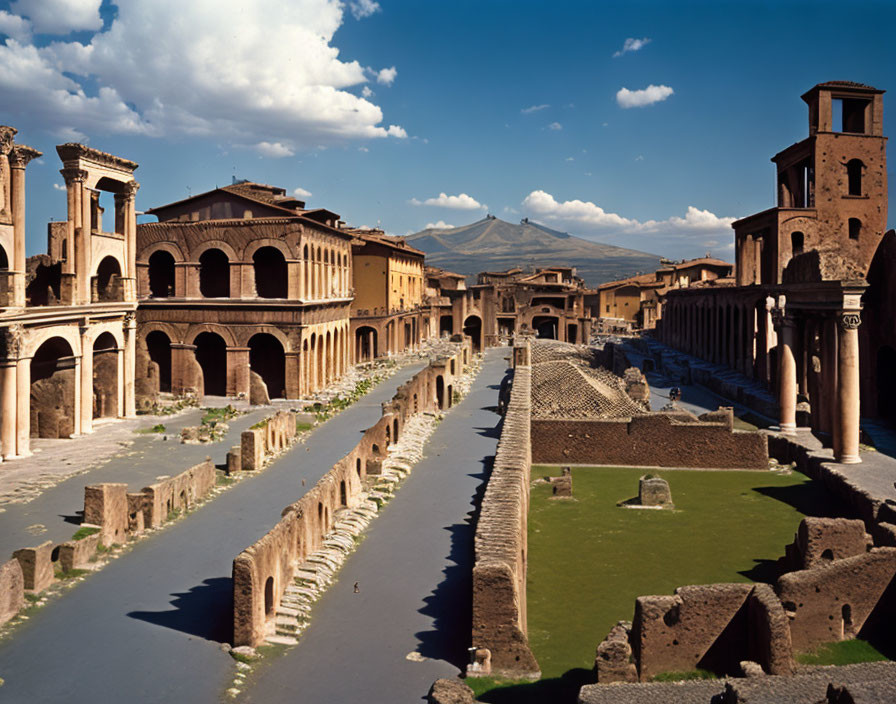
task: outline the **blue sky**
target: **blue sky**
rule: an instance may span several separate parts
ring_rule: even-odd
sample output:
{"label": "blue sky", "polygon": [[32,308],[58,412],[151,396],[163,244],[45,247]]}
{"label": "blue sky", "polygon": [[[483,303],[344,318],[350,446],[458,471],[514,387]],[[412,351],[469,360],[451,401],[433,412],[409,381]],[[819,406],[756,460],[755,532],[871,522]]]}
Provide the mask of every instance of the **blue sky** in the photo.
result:
{"label": "blue sky", "polygon": [[[799,96],[817,82],[849,79],[896,91],[896,45],[888,35],[896,24],[896,2],[597,2],[333,0],[119,0],[20,0],[0,3],[0,91],[0,122],[18,127],[20,140],[46,152],[28,171],[28,253],[43,252],[47,221],[66,217],[55,145],[73,139],[138,161],[138,208],[143,210],[243,178],[308,191],[307,205],[331,208],[353,225],[378,225],[395,235],[418,231],[429,223],[466,224],[491,213],[513,222],[525,216],[584,237],[678,258],[705,253],[732,258],[730,221],[774,205],[773,153],[807,136],[807,111]],[[896,134],[896,105],[885,95],[885,134]]]}

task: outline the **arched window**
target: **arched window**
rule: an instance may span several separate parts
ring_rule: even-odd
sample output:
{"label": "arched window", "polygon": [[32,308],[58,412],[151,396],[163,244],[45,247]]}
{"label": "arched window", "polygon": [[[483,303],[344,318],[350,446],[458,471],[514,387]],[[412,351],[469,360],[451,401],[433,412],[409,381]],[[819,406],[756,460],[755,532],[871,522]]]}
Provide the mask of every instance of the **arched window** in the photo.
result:
{"label": "arched window", "polygon": [[256,291],[260,298],[288,298],[288,274],[286,261],[281,251],[273,247],[261,247],[253,254],[253,261],[255,273]]}
{"label": "arched window", "polygon": [[848,195],[858,196],[862,195],[862,173],[864,166],[863,162],[858,159],[852,159],[847,163],[848,191]]}
{"label": "arched window", "polygon": [[849,238],[854,240],[858,240],[861,232],[862,226],[861,221],[857,218],[849,218],[848,223],[848,228]]}
{"label": "arched window", "polygon": [[218,249],[208,249],[199,256],[200,269],[199,275],[200,281],[200,291],[203,297],[218,298],[226,298],[230,296],[230,277],[229,260],[226,254]]}
{"label": "arched window", "polygon": [[791,233],[792,256],[796,256],[803,253],[804,249],[804,233],[797,231]]}
{"label": "arched window", "polygon": [[123,291],[121,287],[121,269],[117,260],[113,257],[107,256],[100,263],[98,267],[95,282],[96,289],[92,297],[93,301],[119,301],[123,300]]}
{"label": "arched window", "polygon": [[150,295],[155,298],[169,297],[174,295],[175,278],[175,261],[173,256],[169,252],[162,250],[158,250],[149,257],[149,277]]}

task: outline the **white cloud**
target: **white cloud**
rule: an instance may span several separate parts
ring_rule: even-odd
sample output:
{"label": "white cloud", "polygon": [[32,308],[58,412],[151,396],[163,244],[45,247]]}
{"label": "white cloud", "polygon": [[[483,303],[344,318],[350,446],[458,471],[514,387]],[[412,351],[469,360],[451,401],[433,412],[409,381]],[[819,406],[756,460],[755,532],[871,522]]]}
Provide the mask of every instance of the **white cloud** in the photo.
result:
{"label": "white cloud", "polygon": [[[407,137],[401,126],[383,126],[383,113],[377,105],[345,89],[366,83],[365,69],[356,61],[342,60],[332,41],[344,18],[345,7],[340,0],[297,0],[285,4],[277,0],[224,0],[184,3],[180,0],[116,0],[118,15],[106,28],[85,42],[61,41],[38,47],[28,41],[25,25],[3,15],[0,25],[19,34],[0,46],[0,89],[8,117],[66,138],[82,138],[86,134],[141,134],[157,137],[180,135],[211,138],[245,144],[276,143],[291,151],[361,138]],[[102,26],[93,15],[100,0],[20,0],[12,10],[31,13],[35,32],[98,29]],[[43,7],[57,7],[51,19]]]}
{"label": "white cloud", "polygon": [[448,224],[441,220],[437,221],[439,222],[433,223],[427,223],[423,230],[432,229],[442,230],[447,229],[454,229],[455,226]]}
{"label": "white cloud", "polygon": [[293,195],[299,198],[306,198],[312,196],[312,192],[300,187],[298,187],[293,190]]}
{"label": "white cloud", "polygon": [[369,98],[374,96],[375,95],[374,91],[371,90],[370,87],[365,85],[362,89],[361,93],[364,98]]}
{"label": "white cloud", "polygon": [[20,43],[26,43],[31,40],[32,29],[32,25],[30,21],[19,16],[8,12],[4,10],[0,10],[0,33],[14,39]]}
{"label": "white cloud", "polygon": [[360,146],[359,148],[358,146],[358,151],[365,153],[369,152],[369,150],[368,148],[364,146]]}
{"label": "white cloud", "polygon": [[59,35],[65,35],[75,31],[95,31],[101,29],[103,24],[99,11],[102,0],[17,0],[9,5],[12,13],[29,18],[36,33]]}
{"label": "white cloud", "polygon": [[381,10],[379,3],[372,0],[355,0],[349,3],[350,10],[355,18],[359,20],[370,16]]}
{"label": "white cloud", "polygon": [[397,75],[397,70],[395,66],[382,69],[378,72],[376,77],[377,83],[388,86],[392,85]]}
{"label": "white cloud", "polygon": [[55,183],[51,184],[55,190],[62,191],[67,191],[67,190],[66,186],[61,184]]}
{"label": "white cloud", "polygon": [[552,123],[548,125],[548,129],[554,131],[559,131],[563,129],[563,125],[558,122],[552,122]]}
{"label": "white cloud", "polygon": [[650,42],[650,38],[645,37],[643,38],[627,38],[625,41],[621,50],[617,51],[613,54],[614,58],[619,57],[626,53],[638,51]]}
{"label": "white cloud", "polygon": [[616,95],[616,99],[619,106],[623,108],[643,107],[665,100],[675,92],[671,87],[663,85],[658,86],[651,84],[647,88],[631,91],[624,87],[619,90]]}
{"label": "white cloud", "polygon": [[264,157],[273,158],[281,158],[294,156],[295,152],[290,148],[279,142],[272,142],[262,141],[255,145],[256,150]]}
{"label": "white cloud", "polygon": [[526,108],[521,109],[521,114],[529,114],[543,110],[548,108],[551,106],[548,104],[539,104],[537,105],[533,105]]}
{"label": "white cloud", "polygon": [[570,156],[565,159],[566,162],[571,162],[575,161],[574,157],[572,157]]}
{"label": "white cloud", "polygon": [[[620,245],[656,251],[650,247],[665,246],[673,253],[683,247],[704,247],[707,237],[717,237],[719,241],[729,241],[734,237],[730,226],[736,218],[718,216],[709,211],[689,205],[684,217],[673,216],[663,220],[651,220],[641,221],[607,211],[593,202],[579,200],[557,201],[553,195],[542,190],[533,190],[522,202],[524,212],[534,218],[545,221],[551,225],[569,228],[577,234],[607,237],[614,235],[621,236]],[[631,235],[644,235],[644,242],[636,243],[631,241]]]}
{"label": "white cloud", "polygon": [[448,195],[443,192],[437,197],[432,197],[423,201],[413,198],[408,202],[418,206],[422,205],[442,207],[451,209],[464,210],[488,209],[486,205],[480,203],[472,197],[464,193],[457,195]]}

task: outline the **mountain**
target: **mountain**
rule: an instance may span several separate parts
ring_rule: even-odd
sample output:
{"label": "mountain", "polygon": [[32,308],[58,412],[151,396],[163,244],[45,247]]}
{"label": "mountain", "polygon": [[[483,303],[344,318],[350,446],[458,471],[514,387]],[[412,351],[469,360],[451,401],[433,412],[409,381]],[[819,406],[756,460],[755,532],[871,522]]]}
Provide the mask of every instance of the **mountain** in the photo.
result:
{"label": "mountain", "polygon": [[468,225],[449,229],[429,229],[407,236],[408,243],[426,253],[426,263],[470,276],[483,271],[498,271],[516,267],[573,266],[589,286],[595,287],[601,283],[626,277],[636,273],[652,271],[659,267],[661,256],[582,239],[564,232],[560,232],[526,219],[519,224],[513,224],[490,216]]}

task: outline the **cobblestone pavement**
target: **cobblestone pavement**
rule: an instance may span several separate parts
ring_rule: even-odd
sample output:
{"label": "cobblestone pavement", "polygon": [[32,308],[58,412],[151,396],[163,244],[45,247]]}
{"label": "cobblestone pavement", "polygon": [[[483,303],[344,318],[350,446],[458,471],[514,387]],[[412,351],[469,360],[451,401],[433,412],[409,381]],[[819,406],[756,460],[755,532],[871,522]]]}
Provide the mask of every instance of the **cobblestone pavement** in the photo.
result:
{"label": "cobblestone pavement", "polygon": [[403,368],[347,409],[312,431],[306,440],[270,464],[264,471],[239,483],[168,527],[134,544],[132,549],[41,609],[0,644],[1,702],[63,704],[85,701],[159,703],[181,702],[218,704],[232,676],[235,661],[220,646],[232,639],[232,561],[240,551],[266,534],[286,505],[303,495],[302,479],[309,488],[356,444],[361,432],[381,418],[381,404],[393,397],[396,388],[424,366],[422,362]]}

